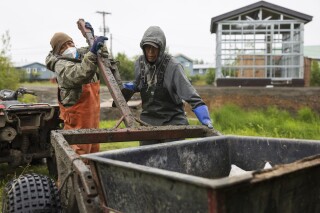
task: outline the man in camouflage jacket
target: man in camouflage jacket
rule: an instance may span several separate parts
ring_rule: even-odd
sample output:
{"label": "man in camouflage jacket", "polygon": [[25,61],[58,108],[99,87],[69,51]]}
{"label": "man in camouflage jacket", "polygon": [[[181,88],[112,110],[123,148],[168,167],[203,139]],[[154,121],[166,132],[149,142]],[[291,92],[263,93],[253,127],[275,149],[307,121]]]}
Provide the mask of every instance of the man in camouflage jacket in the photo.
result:
{"label": "man in camouflage jacket", "polygon": [[[48,69],[56,73],[58,86],[58,101],[60,109],[60,117],[64,122],[64,129],[68,129],[99,128],[100,110],[100,95],[99,97],[100,84],[97,66],[97,52],[101,47],[106,37],[96,37],[95,41],[91,48],[76,48],[71,37],[64,33],[59,32],[54,34],[50,42],[52,49],[46,58],[46,65]],[[71,147],[79,154],[85,154],[99,151],[99,144],[76,144]],[[86,27],[93,31],[90,24],[86,22]]]}

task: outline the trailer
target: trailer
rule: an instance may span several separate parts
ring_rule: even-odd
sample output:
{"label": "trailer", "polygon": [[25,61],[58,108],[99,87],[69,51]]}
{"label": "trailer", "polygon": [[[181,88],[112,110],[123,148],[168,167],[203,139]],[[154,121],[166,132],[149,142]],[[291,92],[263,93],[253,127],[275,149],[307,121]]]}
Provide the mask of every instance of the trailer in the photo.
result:
{"label": "trailer", "polygon": [[[237,212],[320,212],[320,141],[238,136],[219,136],[161,144],[145,147],[141,147],[103,152],[95,154],[89,154],[83,157],[90,160],[94,171],[104,205],[103,210],[116,210],[122,212]],[[234,165],[246,171],[236,175],[230,176],[230,171]],[[273,168],[263,169],[266,163],[271,164]]]}

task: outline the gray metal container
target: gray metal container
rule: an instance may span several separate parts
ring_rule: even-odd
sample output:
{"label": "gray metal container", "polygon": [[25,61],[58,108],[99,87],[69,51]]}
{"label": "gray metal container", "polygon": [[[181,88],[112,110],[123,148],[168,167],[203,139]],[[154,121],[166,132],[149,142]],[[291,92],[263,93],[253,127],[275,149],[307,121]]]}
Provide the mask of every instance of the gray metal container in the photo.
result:
{"label": "gray metal container", "polygon": [[[83,156],[93,161],[96,169],[107,206],[113,209],[124,212],[320,212],[320,147],[320,141],[256,137],[246,137],[230,135],[172,142],[162,144],[102,152]],[[250,171],[237,176],[229,177],[231,165],[235,165],[246,171]],[[263,169],[267,161],[274,167],[270,169]]]}

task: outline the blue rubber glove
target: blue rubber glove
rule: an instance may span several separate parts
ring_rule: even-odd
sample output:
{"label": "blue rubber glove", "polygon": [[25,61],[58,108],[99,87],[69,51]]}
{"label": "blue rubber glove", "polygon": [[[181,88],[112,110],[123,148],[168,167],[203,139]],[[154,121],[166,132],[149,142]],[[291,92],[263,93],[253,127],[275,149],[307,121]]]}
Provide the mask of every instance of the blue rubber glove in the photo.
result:
{"label": "blue rubber glove", "polygon": [[136,87],[134,83],[132,82],[127,82],[129,83],[125,83],[124,82],[123,87],[130,90],[135,91],[135,87]]}
{"label": "blue rubber glove", "polygon": [[206,105],[202,105],[197,107],[193,110],[193,111],[197,117],[200,122],[204,125],[211,129],[213,129],[212,121],[211,121],[209,113],[208,108]]}
{"label": "blue rubber glove", "polygon": [[85,27],[91,30],[92,35],[94,38],[94,30],[92,26],[89,22],[85,22]]}
{"label": "blue rubber glove", "polygon": [[100,36],[96,38],[92,46],[91,47],[90,51],[94,54],[97,55],[98,50],[104,45],[104,41],[107,40],[108,40],[108,38],[103,36]]}

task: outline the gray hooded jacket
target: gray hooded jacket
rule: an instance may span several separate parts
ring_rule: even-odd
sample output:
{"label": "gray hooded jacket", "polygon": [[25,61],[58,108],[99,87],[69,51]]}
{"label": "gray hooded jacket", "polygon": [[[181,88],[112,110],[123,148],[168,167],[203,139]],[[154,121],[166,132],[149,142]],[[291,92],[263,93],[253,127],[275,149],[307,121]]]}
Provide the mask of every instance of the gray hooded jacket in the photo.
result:
{"label": "gray hooded jacket", "polygon": [[[141,41],[140,46],[143,50],[144,54],[139,57],[135,64],[135,82],[136,90],[141,93],[142,107],[141,120],[142,120],[152,125],[186,125],[189,124],[185,115],[183,100],[191,105],[192,109],[205,104],[187,78],[182,65],[174,58],[166,53],[165,54],[166,42],[166,38],[164,33],[159,26],[151,26],[145,32]],[[158,45],[160,49],[159,55],[157,61],[152,65],[147,62],[143,47],[146,42],[152,42]],[[158,75],[161,71],[160,66],[166,57],[168,57],[169,61],[164,71],[164,76]],[[154,74],[156,81],[149,81]],[[145,82],[142,81],[146,78]],[[141,70],[145,70],[142,73]]]}

